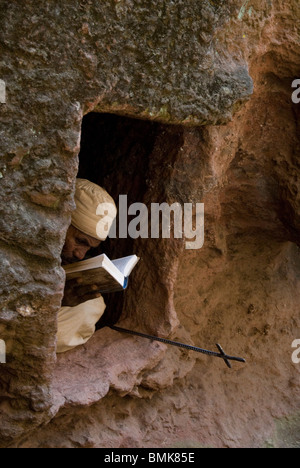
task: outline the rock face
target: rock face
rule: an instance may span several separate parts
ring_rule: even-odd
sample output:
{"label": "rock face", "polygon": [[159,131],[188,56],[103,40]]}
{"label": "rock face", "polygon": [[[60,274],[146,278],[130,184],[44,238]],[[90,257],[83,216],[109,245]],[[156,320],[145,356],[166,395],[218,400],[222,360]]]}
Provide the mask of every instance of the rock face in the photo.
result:
{"label": "rock face", "polygon": [[[299,5],[297,1],[188,0],[151,2],[144,0],[47,2],[43,5],[27,0],[20,3],[1,1],[1,86],[0,237],[1,287],[0,338],[6,342],[7,364],[0,364],[0,442],[2,447],[159,447],[182,446],[249,447],[298,445],[289,434],[299,427],[299,365],[292,362],[292,341],[300,339],[299,296],[300,269],[299,126],[300,105],[293,104],[291,84],[299,72]],[[74,203],[74,184],[78,172],[108,189],[117,201],[118,194],[128,194],[128,203],[205,203],[205,242],[202,250],[186,251],[184,239],[111,239],[104,248],[112,257],[136,252],[142,259],[124,296],[107,297],[107,313],[101,326],[118,319],[121,325],[210,348],[219,341],[228,353],[246,357],[247,365],[235,364],[231,372],[220,362],[138,338],[124,336],[103,326],[85,346],[56,357],[56,316],[63,295],[64,277],[59,260]]]}

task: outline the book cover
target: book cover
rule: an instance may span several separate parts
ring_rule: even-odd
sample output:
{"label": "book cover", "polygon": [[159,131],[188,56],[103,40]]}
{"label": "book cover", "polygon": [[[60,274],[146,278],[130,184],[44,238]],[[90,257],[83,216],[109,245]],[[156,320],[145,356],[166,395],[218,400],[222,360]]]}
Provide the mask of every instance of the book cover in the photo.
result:
{"label": "book cover", "polygon": [[70,282],[80,278],[80,286],[96,285],[99,286],[99,292],[103,293],[108,292],[122,291],[128,286],[128,277],[140,259],[135,255],[133,255],[112,261],[104,254],[87,260],[64,266],[64,269],[66,273],[66,286],[68,286],[68,282]]}

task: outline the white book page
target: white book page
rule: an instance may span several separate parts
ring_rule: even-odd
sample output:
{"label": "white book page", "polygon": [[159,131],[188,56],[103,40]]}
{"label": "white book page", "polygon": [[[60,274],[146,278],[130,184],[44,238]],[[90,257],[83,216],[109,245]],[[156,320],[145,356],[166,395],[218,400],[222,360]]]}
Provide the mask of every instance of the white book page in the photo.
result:
{"label": "white book page", "polygon": [[135,255],[131,255],[126,257],[114,260],[112,260],[112,262],[124,276],[124,277],[128,277],[137,263],[138,263],[139,259],[140,258]]}
{"label": "white book page", "polygon": [[66,272],[67,273],[83,271],[87,270],[101,267],[106,261],[107,263],[108,257],[104,254],[101,255],[96,257],[81,261],[73,263],[74,264],[65,265],[64,268]]}
{"label": "white book page", "polygon": [[[87,280],[85,281],[91,282],[93,277],[95,277],[95,284],[97,284],[97,278],[101,277],[101,273],[98,269],[102,269],[108,272],[122,287],[124,284],[124,276],[122,273],[105,254],[100,255],[102,256],[95,257],[91,259],[75,263],[70,265],[64,266],[67,276],[67,278],[71,279],[76,278],[81,276]],[[102,274],[102,276],[105,280],[105,275]],[[82,273],[82,275],[79,274]]]}

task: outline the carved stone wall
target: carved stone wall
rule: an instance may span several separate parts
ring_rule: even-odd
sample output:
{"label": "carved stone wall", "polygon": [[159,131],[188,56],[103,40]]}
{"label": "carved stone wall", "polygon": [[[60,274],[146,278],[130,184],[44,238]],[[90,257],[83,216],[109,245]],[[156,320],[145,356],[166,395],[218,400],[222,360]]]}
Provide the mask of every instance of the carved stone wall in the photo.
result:
{"label": "carved stone wall", "polygon": [[[0,338],[6,342],[7,364],[0,364],[0,446],[177,446],[262,446],[266,444],[283,444],[285,429],[276,429],[276,421],[293,414],[293,427],[297,427],[299,369],[291,360],[291,342],[299,337],[299,107],[291,102],[291,83],[299,74],[299,3],[295,0],[169,1],[127,0],[98,2],[91,0],[38,3],[30,0],[21,3],[2,0],[0,7],[0,78],[5,85],[0,94],[1,155],[0,166],[0,239],[1,285]],[[60,256],[74,203],[74,184],[78,172],[103,184],[117,198],[119,193],[129,193],[129,200],[143,202],[205,202],[205,246],[200,251],[186,252],[183,239],[109,241],[106,247],[113,255],[133,250],[143,258],[123,299],[109,298],[110,311],[115,307],[122,324],[208,347],[219,341],[229,353],[245,355],[248,364],[228,372],[217,362],[101,328],[85,346],[56,358],[56,314],[60,306],[64,285]],[[79,156],[83,116],[88,135],[100,125],[117,140],[110,142],[108,137],[97,155],[88,146]]]}

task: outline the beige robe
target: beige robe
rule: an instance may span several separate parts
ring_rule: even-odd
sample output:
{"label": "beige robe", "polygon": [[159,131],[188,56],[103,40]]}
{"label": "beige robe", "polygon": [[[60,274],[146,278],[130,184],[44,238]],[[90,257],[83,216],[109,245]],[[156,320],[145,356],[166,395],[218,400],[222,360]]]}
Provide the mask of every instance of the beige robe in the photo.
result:
{"label": "beige robe", "polygon": [[73,307],[63,307],[59,310],[58,315],[57,349],[57,353],[63,353],[87,342],[95,332],[95,326],[105,311],[106,306],[102,296],[100,297],[86,302]]}

